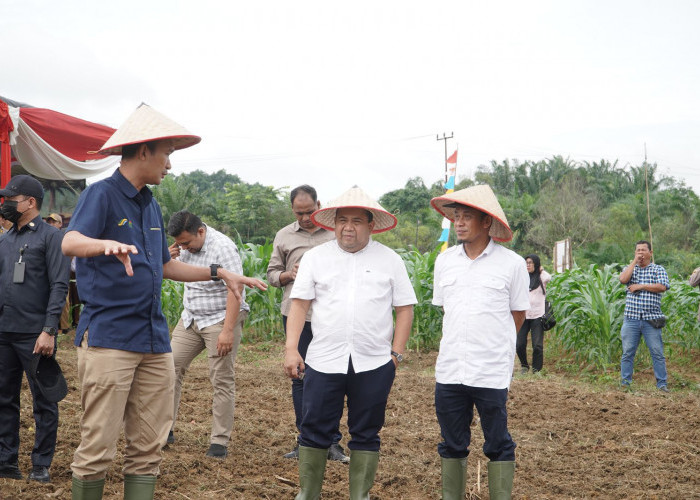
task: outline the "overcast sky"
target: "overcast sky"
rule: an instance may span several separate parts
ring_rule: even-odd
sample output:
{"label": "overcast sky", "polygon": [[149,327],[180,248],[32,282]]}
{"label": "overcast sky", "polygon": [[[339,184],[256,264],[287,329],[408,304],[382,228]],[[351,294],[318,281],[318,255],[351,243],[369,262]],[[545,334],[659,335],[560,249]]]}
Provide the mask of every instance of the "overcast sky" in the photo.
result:
{"label": "overcast sky", "polygon": [[79,1],[0,0],[0,39],[4,48],[0,64],[0,95],[117,128],[142,100],[204,138],[200,145],[172,155],[173,173],[225,169],[247,181],[282,187],[308,183],[316,186],[323,202],[357,184],[374,196],[403,186],[409,177],[421,176],[428,185],[444,175],[444,143],[436,141],[436,135],[455,133],[448,143],[449,154],[459,146],[458,176],[473,173],[478,165],[504,159],[537,160],[559,155],[580,161],[619,160],[621,165],[642,165],[645,142],[649,161],[700,191],[700,98],[700,2],[635,0],[527,1],[291,1]]}

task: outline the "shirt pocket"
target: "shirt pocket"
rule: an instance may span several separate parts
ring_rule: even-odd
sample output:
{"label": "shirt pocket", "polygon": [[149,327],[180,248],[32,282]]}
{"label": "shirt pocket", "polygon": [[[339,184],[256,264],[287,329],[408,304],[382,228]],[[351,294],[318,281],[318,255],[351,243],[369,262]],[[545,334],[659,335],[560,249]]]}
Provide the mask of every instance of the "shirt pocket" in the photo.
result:
{"label": "shirt pocket", "polygon": [[[22,260],[25,264],[25,283],[30,278],[35,279],[39,276],[46,274],[46,260],[45,249],[42,244],[37,238],[35,243],[24,248],[22,255]],[[14,262],[18,262],[20,255],[18,251]]]}
{"label": "shirt pocket", "polygon": [[459,289],[457,275],[453,274],[443,278],[437,283],[438,291],[442,299],[443,307],[447,310],[452,308],[458,306],[460,302],[464,300],[464,299],[458,291]]}
{"label": "shirt pocket", "polygon": [[475,290],[479,292],[474,295],[475,302],[494,310],[498,310],[504,308],[509,309],[509,295],[505,280],[497,277],[484,277],[474,282]]}

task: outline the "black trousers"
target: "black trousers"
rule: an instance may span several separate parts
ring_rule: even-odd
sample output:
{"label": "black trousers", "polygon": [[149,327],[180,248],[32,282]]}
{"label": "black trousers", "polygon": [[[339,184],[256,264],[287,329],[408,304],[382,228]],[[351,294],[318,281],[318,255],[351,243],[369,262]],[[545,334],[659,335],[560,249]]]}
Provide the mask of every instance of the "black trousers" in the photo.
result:
{"label": "black trousers", "polygon": [[470,426],[473,418],[474,406],[478,410],[485,441],[483,447],[484,454],[492,461],[514,461],[516,445],[507,429],[507,415],[506,404],[509,390],[473,387],[459,384],[444,384],[436,383],[435,392],[435,407],[443,441],[438,444],[438,454],[444,458],[463,458],[468,456],[471,436]]}
{"label": "black trousers", "polygon": [[350,358],[348,374],[318,372],[307,364],[306,368],[301,430],[299,445],[316,448],[330,448],[343,411],[344,401],[347,395],[348,421],[349,432],[352,437],[347,446],[352,450],[379,451],[380,445],[379,432],[384,425],[386,405],[395,374],[395,366],[392,360],[376,369],[355,374]]}
{"label": "black trousers", "polygon": [[[292,397],[295,414],[295,426],[299,432],[301,428],[302,410],[302,404],[304,392],[304,381],[301,379],[292,379]],[[298,344],[298,350],[303,360],[305,360],[307,351],[310,343],[313,338],[311,323],[307,321],[304,325]],[[333,440],[333,444],[339,443],[343,436],[337,428]],[[287,316],[282,315],[283,325],[286,333]]]}
{"label": "black trousers", "polygon": [[530,366],[527,361],[527,338],[528,332],[531,332],[532,346],[533,351],[532,360],[532,366],[533,372],[537,372],[541,370],[543,365],[543,350],[544,332],[540,318],[534,319],[526,319],[517,334],[516,347],[516,351],[522,367],[529,368]]}
{"label": "black trousers", "polygon": [[[23,373],[29,373],[34,347],[39,334],[29,334],[0,332],[0,462],[17,463],[20,441],[19,429],[20,425],[20,395]],[[31,456],[33,465],[50,467],[55,449],[58,424],[58,404],[47,401],[28,376],[29,385],[33,398],[33,412],[35,423],[35,441]]]}

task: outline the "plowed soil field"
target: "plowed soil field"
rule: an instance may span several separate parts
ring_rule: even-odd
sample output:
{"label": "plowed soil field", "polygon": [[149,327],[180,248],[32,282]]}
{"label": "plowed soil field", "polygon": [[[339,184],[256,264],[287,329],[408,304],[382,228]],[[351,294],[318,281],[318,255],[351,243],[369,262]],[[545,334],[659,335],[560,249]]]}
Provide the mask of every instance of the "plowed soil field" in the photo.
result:
{"label": "plowed soil field", "polygon": [[[594,386],[550,371],[546,376],[516,375],[511,387],[509,406],[509,427],[517,445],[517,467],[513,499],[681,499],[700,498],[700,397],[697,390],[674,389],[667,396],[655,390],[650,368],[636,374],[636,391],[627,393],[611,387]],[[268,344],[241,345],[237,362],[236,424],[226,460],[207,459],[204,455],[209,443],[211,394],[205,358],[195,360],[186,378],[174,445],[165,450],[156,493],[157,499],[291,499],[297,493],[298,475],[296,460],[283,460],[282,455],[293,447],[296,435],[289,382],[282,374],[280,346]],[[400,368],[389,401],[378,474],[370,495],[372,499],[440,499],[440,469],[436,446],[440,438],[433,402],[435,353],[423,354],[412,353]],[[56,455],[51,470],[53,482],[45,485],[19,480],[0,479],[0,499],[69,499],[71,495],[71,458],[79,440],[80,401],[75,352],[67,336],[62,339],[58,356],[69,383],[70,393],[60,404],[61,417]],[[483,442],[478,419],[474,419],[471,452],[468,462],[468,498],[488,499],[486,460],[481,450]],[[30,455],[34,432],[29,393],[25,383],[22,400],[20,467],[26,475],[31,467]],[[335,462],[328,462],[322,498],[339,499],[348,497],[348,466]],[[105,498],[122,499],[121,460],[119,453],[106,479]],[[683,375],[698,385],[698,370]],[[348,438],[345,417],[341,426],[344,446]]]}

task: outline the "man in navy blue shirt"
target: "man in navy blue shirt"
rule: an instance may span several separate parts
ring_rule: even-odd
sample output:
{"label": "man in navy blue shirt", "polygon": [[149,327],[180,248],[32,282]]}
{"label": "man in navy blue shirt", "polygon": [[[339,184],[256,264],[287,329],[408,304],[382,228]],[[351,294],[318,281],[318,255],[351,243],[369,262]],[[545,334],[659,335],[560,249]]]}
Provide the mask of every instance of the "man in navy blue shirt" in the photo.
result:
{"label": "man in navy blue shirt", "polygon": [[[23,372],[29,373],[33,356],[54,356],[58,323],[68,289],[70,262],[61,252],[62,233],[44,222],[39,213],[43,199],[43,189],[39,181],[27,175],[14,176],[0,194],[5,198],[0,213],[14,224],[12,228],[0,238],[0,477],[19,479],[23,478],[18,466],[20,411],[20,394]],[[29,386],[32,393],[36,428],[35,441],[31,456],[33,467],[28,479],[43,482],[50,482],[49,470],[55,450],[58,421],[58,404],[47,400],[28,375]]]}
{"label": "man in navy blue shirt", "polygon": [[620,282],[628,286],[621,337],[623,352],[621,360],[621,384],[623,388],[628,389],[632,381],[634,359],[641,336],[643,336],[651,355],[658,390],[668,393],[666,364],[663,352],[662,325],[659,321],[665,321],[660,305],[662,294],[671,287],[666,270],[661,266],[651,262],[652,256],[651,243],[643,240],[636,243],[635,257],[619,276]]}
{"label": "man in navy blue shirt", "polygon": [[79,293],[85,304],[76,333],[79,375],[82,394],[81,442],[75,453],[73,464],[73,498],[101,498],[106,472],[116,454],[116,444],[123,421],[126,444],[124,455],[124,498],[152,498],[161,459],[161,448],[165,445],[173,416],[174,367],[167,324],[161,309],[161,286],[163,278],[186,282],[222,279],[238,298],[244,285],[266,288],[261,281],[237,275],[214,264],[210,267],[199,267],[171,260],[160,208],[147,185],[160,183],[171,167],[169,157],[172,152],[199,143],[199,138],[143,103],[102,147],[101,154],[122,154],[120,168],[109,178],[91,185],[81,196],[64,238],[63,250],[66,255],[78,257],[76,271]]}

